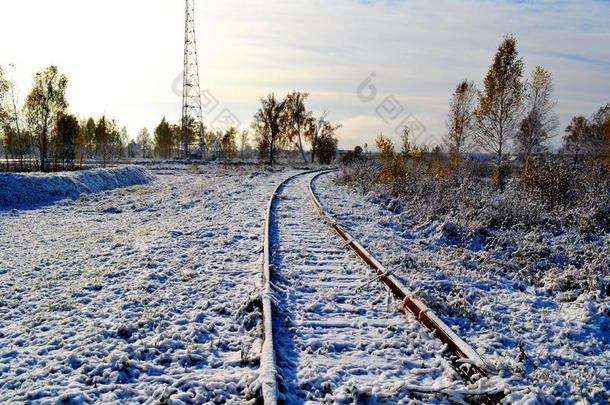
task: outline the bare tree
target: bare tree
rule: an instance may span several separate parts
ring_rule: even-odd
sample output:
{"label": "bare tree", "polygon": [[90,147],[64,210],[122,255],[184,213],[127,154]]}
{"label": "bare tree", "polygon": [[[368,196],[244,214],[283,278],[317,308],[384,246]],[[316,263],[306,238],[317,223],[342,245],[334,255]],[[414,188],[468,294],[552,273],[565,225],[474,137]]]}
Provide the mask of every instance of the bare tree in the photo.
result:
{"label": "bare tree", "polygon": [[[4,99],[9,89],[9,85],[8,81],[4,77],[4,73],[2,68],[0,65],[0,120],[5,119],[6,115],[6,114],[4,106]],[[1,124],[4,121],[0,121]]]}
{"label": "bare tree", "polygon": [[9,88],[8,80],[4,79],[4,75],[2,67],[0,65],[0,130],[4,129],[5,135],[4,140],[0,137],[0,141],[3,141],[5,150],[5,154],[7,161],[8,166],[8,145],[9,143],[6,138],[8,137],[6,133],[8,132],[7,128],[6,128],[8,120],[8,113],[5,108],[4,103],[5,98]]}
{"label": "bare tree", "polygon": [[219,142],[219,137],[222,137],[223,135],[222,131],[217,131],[210,128],[204,132],[204,138],[203,143],[200,143],[200,146],[204,146],[202,150],[205,155],[205,160],[214,160],[218,158],[217,152],[218,148],[217,146]]}
{"label": "bare tree", "polygon": [[563,139],[564,145],[564,149],[568,154],[572,155],[573,161],[573,169],[577,167],[580,157],[587,154],[591,153],[592,147],[592,143],[590,142],[591,136],[591,127],[589,122],[584,116],[576,116],[578,117],[573,117],[571,123],[566,127],[565,132],[566,134]]}
{"label": "bare tree", "polygon": [[59,72],[56,66],[51,66],[43,71],[36,73],[32,89],[27,97],[25,105],[27,121],[30,127],[38,136],[38,146],[40,153],[40,170],[45,171],[46,167],[45,163],[49,144],[49,131],[54,125],[59,115],[65,111],[68,105],[65,96],[66,89],[68,81],[67,77]]}
{"label": "bare tree", "polygon": [[24,152],[25,146],[20,123],[21,121],[21,115],[20,111],[18,107],[18,101],[17,96],[15,93],[14,83],[11,80],[9,95],[11,111],[12,120],[15,127],[17,137],[19,156],[19,164],[20,170],[23,170],[23,164]]}
{"label": "bare tree", "polygon": [[127,152],[127,148],[129,141],[129,136],[127,128],[124,125],[120,130],[120,136],[118,140],[117,148],[117,156],[120,157],[125,157],[129,154]]}
{"label": "bare tree", "polygon": [[7,113],[5,107],[4,101],[9,89],[9,82],[4,77],[4,73],[1,65],[0,67],[0,124],[3,123],[7,116]]}
{"label": "bare tree", "polygon": [[306,122],[305,133],[305,138],[312,144],[311,155],[311,163],[315,162],[318,152],[318,147],[320,143],[319,139],[322,137],[335,136],[335,131],[342,127],[339,125],[333,125],[327,120],[328,112],[325,110],[317,120],[311,115]]}
{"label": "bare tree", "polygon": [[266,98],[260,98],[261,107],[254,116],[252,127],[255,132],[261,153],[261,157],[268,159],[268,164],[273,165],[277,148],[282,141],[281,124],[281,120],[285,105],[285,101],[280,102],[276,99],[274,94],[270,93]]}
{"label": "bare tree", "polygon": [[556,102],[552,100],[553,86],[553,78],[550,72],[539,66],[531,73],[531,80],[527,83],[525,99],[526,116],[522,121],[519,130],[516,135],[516,140],[518,151],[523,158],[528,159],[533,153],[542,153],[548,146],[545,144],[554,136],[559,124],[558,116],[553,112]]}
{"label": "bare tree", "polygon": [[142,158],[147,158],[151,157],[152,147],[152,139],[149,130],[146,128],[142,128],[138,133],[136,142],[141,151]]}
{"label": "bare tree", "polygon": [[504,40],[500,45],[484,81],[484,90],[478,95],[478,106],[474,113],[475,130],[474,135],[476,142],[485,150],[496,155],[499,166],[508,147],[509,140],[513,139],[519,129],[521,118],[524,84],[521,80],[523,73],[523,60],[518,55],[517,42],[514,36],[506,36]]}
{"label": "bare tree", "polygon": [[[15,90],[15,85],[12,79],[11,80],[7,80],[2,77],[2,70],[0,66],[0,122],[1,126],[5,126],[15,133],[19,160],[19,170],[24,170],[24,155],[26,147],[21,125],[21,113],[18,104],[19,104],[18,97]],[[7,104],[3,104],[5,99]],[[10,66],[14,68],[11,64]]]}
{"label": "bare tree", "polygon": [[248,143],[249,138],[249,134],[248,130],[243,129],[240,133],[239,137],[240,147],[240,157],[243,161],[244,157],[244,152]]}
{"label": "bare tree", "polygon": [[610,167],[610,116],[606,121],[606,125],[604,125],[604,143],[606,146],[606,157],[605,155],[606,165],[609,169]]}
{"label": "bare tree", "polygon": [[564,151],[573,156],[573,167],[576,168],[581,158],[585,157],[594,158],[604,158],[610,155],[610,104],[603,106],[589,119],[582,116],[574,117],[571,122],[565,130],[566,134],[563,139],[564,145]]}
{"label": "bare tree", "polygon": [[457,85],[450,102],[450,111],[446,123],[448,131],[444,141],[451,155],[459,157],[467,145],[472,127],[472,123],[473,119],[472,115],[475,104],[476,89],[474,82],[464,79]]}
{"label": "bare tree", "polygon": [[610,104],[607,104],[602,107],[593,115],[592,120],[597,144],[599,145],[598,152],[601,158],[606,161],[607,166],[610,168]]}
{"label": "bare tree", "polygon": [[592,115],[590,122],[591,122],[592,129],[596,152],[600,155],[604,155],[610,152],[610,139],[607,137],[610,132],[610,104],[606,104],[605,106],[600,107],[598,111]]}
{"label": "bare tree", "polygon": [[282,119],[285,126],[285,131],[288,142],[296,144],[300,151],[304,163],[307,163],[307,159],[305,153],[303,145],[303,133],[306,129],[308,123],[311,119],[313,115],[311,111],[307,111],[305,104],[306,99],[309,97],[309,93],[303,92],[293,91],[286,96],[284,113]]}

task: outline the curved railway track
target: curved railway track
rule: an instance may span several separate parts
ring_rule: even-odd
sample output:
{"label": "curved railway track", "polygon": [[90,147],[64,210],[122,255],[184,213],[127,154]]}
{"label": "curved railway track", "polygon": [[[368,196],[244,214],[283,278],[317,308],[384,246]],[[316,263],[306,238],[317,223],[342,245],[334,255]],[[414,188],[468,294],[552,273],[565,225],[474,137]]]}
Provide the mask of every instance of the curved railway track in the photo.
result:
{"label": "curved railway track", "polygon": [[[350,403],[368,397],[400,404],[403,396],[433,392],[439,381],[464,390],[463,380],[472,381],[487,372],[481,358],[422,303],[410,295],[398,280],[391,275],[367,252],[324,212],[314,192],[312,182],[323,173],[307,172],[291,177],[278,186],[268,204],[265,229],[263,278],[265,286],[263,297],[264,341],[261,362],[262,393],[265,404],[339,403]],[[419,322],[409,321],[404,317],[407,312],[412,313]],[[485,396],[482,402],[496,402],[491,396]],[[447,348],[453,353],[450,357],[445,353]],[[329,232],[329,225],[336,233]]]}

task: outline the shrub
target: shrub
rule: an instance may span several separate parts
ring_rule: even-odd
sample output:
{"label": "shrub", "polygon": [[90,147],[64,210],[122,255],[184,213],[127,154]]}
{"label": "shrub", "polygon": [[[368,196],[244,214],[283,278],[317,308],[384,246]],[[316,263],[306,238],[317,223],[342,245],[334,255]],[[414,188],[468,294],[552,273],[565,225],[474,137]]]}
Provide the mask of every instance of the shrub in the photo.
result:
{"label": "shrub", "polygon": [[340,155],[340,163],[343,164],[349,164],[358,161],[362,159],[362,154],[363,150],[360,146],[356,146],[353,152],[351,151]]}
{"label": "shrub", "polygon": [[355,160],[353,152],[352,153],[351,151],[346,153],[340,154],[339,161],[340,164],[349,164],[354,162]]}
{"label": "shrub", "polygon": [[376,138],[376,145],[379,150],[379,156],[383,166],[379,172],[378,179],[380,183],[390,184],[394,184],[398,185],[403,182],[408,172],[408,168],[405,164],[404,159],[396,153],[394,145],[390,139],[381,135]]}
{"label": "shrub", "polygon": [[493,187],[498,190],[504,190],[505,188],[507,179],[510,177],[510,167],[507,163],[502,161],[493,168],[490,177]]}
{"label": "shrub", "polygon": [[519,183],[524,190],[541,200],[549,206],[554,207],[567,204],[575,199],[576,194],[575,185],[575,172],[569,169],[568,165],[563,162],[555,162],[538,159],[527,161],[519,176]]}
{"label": "shrub", "polygon": [[350,187],[358,192],[366,195],[368,193],[374,188],[379,168],[365,161],[359,161],[345,167],[337,174],[336,181],[338,184]]}
{"label": "shrub", "polygon": [[325,134],[321,134],[315,141],[314,149],[316,150],[316,155],[317,159],[320,164],[331,164],[336,154],[338,143],[337,139],[332,132]]}

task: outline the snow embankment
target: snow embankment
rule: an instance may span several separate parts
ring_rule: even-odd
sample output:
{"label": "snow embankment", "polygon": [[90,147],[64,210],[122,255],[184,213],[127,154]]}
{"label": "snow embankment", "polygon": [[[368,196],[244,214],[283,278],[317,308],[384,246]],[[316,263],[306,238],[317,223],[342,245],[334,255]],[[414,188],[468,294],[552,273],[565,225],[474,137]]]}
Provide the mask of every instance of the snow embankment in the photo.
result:
{"label": "snow embankment", "polygon": [[131,166],[107,169],[95,169],[76,172],[70,172],[49,174],[37,173],[27,174],[5,173],[0,174],[0,207],[20,207],[51,203],[51,202],[68,198],[77,199],[81,193],[90,193],[148,183],[153,179],[153,175],[144,167]]}

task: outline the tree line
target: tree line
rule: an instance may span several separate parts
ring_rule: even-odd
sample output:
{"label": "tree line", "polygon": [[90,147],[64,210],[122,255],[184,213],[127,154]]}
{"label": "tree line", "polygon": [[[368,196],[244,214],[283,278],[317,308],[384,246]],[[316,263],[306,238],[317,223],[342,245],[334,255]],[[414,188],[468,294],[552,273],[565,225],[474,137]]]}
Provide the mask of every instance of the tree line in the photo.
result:
{"label": "tree line", "polygon": [[[333,160],[337,152],[338,142],[336,132],[341,126],[332,124],[327,118],[327,111],[316,118],[306,105],[309,94],[305,92],[293,91],[280,100],[272,93],[260,99],[260,106],[255,114],[250,128],[252,133],[247,129],[239,131],[234,126],[224,130],[212,129],[195,122],[189,123],[188,139],[189,149],[197,151],[195,157],[207,160],[231,161],[237,157],[244,158],[245,152],[250,152],[252,148],[250,141],[254,141],[259,161],[272,165],[278,162],[278,155],[293,155],[297,153],[305,164],[314,163],[328,164]],[[181,141],[181,126],[170,124],[164,117],[154,131],[154,152],[157,157],[168,158],[179,156]],[[144,129],[140,133],[143,137],[148,131]],[[139,135],[137,143],[142,146]],[[309,152],[305,151],[309,145]]]}
{"label": "tree line", "polygon": [[[463,244],[476,239],[496,244],[495,237],[488,238],[495,229],[529,230],[539,227],[544,230],[574,229],[588,238],[610,232],[610,104],[603,105],[589,117],[575,116],[563,131],[562,145],[558,152],[552,151],[549,141],[561,133],[555,109],[552,75],[543,67],[536,67],[525,81],[523,60],[518,55],[515,37],[507,36],[499,46],[483,82],[483,88],[479,91],[471,81],[461,80],[451,98],[443,153],[440,144],[431,149],[413,142],[411,130],[405,127],[399,145],[381,134],[376,140],[378,153],[374,155],[359,147],[340,158],[345,164],[337,178],[338,182],[366,195],[375,194],[388,209],[427,221],[442,218],[452,225]],[[482,149],[488,156],[479,153]]]}
{"label": "tree line", "polygon": [[[192,121],[188,123],[187,135],[189,147],[189,159],[201,159],[207,161],[221,161],[227,163],[237,158],[245,159],[253,149],[249,142],[250,136],[248,129],[239,131],[236,127],[230,127],[225,130],[219,129],[212,129],[200,123]],[[146,128],[141,130],[136,141],[132,141],[133,148],[130,157],[138,157],[138,150],[141,157],[147,158],[154,157],[165,159],[177,159],[180,155],[182,144],[182,128],[180,124],[172,124],[164,117],[155,129],[152,138]]]}
{"label": "tree line", "polygon": [[[328,113],[324,112],[317,119],[312,112],[308,110],[305,103],[310,94],[304,92],[292,91],[282,100],[278,100],[273,92],[260,99],[261,106],[255,114],[252,127],[257,144],[260,159],[272,164],[276,162],[278,153],[280,149],[296,150],[305,164],[318,162],[322,164],[330,164],[336,155],[338,142],[336,132],[342,125],[334,125],[327,119]],[[308,160],[305,150],[307,143],[310,147],[310,155]]]}
{"label": "tree line", "polygon": [[[181,124],[172,124],[164,117],[151,134],[147,128],[140,129],[135,139],[129,139],[126,127],[119,126],[115,119],[104,116],[97,118],[81,118],[68,112],[69,104],[66,97],[68,78],[55,66],[51,66],[35,74],[32,87],[22,104],[18,101],[13,81],[6,78],[0,66],[0,147],[4,153],[4,167],[9,170],[22,171],[38,170],[43,171],[70,170],[93,164],[105,166],[123,158],[150,158],[173,159],[180,156],[181,138]],[[326,112],[317,118],[306,106],[309,93],[293,91],[280,101],[272,94],[260,99],[261,106],[256,113],[250,129],[239,130],[234,127],[215,129],[194,121],[188,122],[188,135],[189,149],[195,152],[189,157],[207,160],[218,160],[227,163],[237,158],[243,159],[256,153],[260,161],[270,164],[277,163],[279,154],[293,156],[299,154],[304,163],[329,163],[335,158],[338,143],[335,132],[341,126],[332,124],[328,121]],[[255,143],[255,152],[250,142]]]}
{"label": "tree line", "polygon": [[[553,76],[549,71],[540,66],[535,67],[526,81],[523,77],[525,68],[523,59],[518,54],[516,37],[508,34],[499,46],[483,82],[483,90],[478,90],[473,82],[465,79],[458,83],[451,98],[449,115],[447,121],[448,132],[445,137],[444,142],[449,153],[457,160],[464,153],[472,151],[477,146],[486,152],[495,156],[497,177],[500,187],[504,186],[507,168],[504,162],[509,153],[516,153],[523,161],[528,162],[532,157],[549,152],[550,148],[549,141],[558,134],[559,120],[554,110],[556,102],[553,98]],[[573,157],[574,169],[583,158],[610,158],[610,104],[603,106],[589,119],[581,116],[574,117],[569,125],[565,128],[561,153]]]}
{"label": "tree line", "polygon": [[82,166],[85,160],[95,159],[105,166],[117,158],[127,155],[127,129],[119,126],[116,120],[103,116],[98,119],[90,118],[80,119],[75,115],[69,113],[66,93],[68,78],[59,72],[57,66],[51,66],[35,74],[32,87],[21,106],[17,97],[14,83],[4,77],[4,72],[0,66],[0,143],[3,148],[6,168],[18,171],[33,171],[69,170]]}
{"label": "tree line", "polygon": [[[466,178],[490,178],[490,186],[503,191],[512,175],[516,174],[520,187],[543,194],[550,200],[567,200],[569,195],[578,195],[577,187],[602,187],[610,174],[610,104],[603,105],[589,117],[575,116],[563,131],[562,145],[557,154],[551,152],[550,140],[559,135],[559,120],[555,110],[556,102],[553,97],[553,75],[540,65],[534,68],[528,79],[524,78],[524,61],[518,54],[516,37],[508,35],[502,41],[483,80],[483,89],[477,89],[473,81],[465,79],[458,83],[451,97],[446,125],[448,130],[443,139],[444,146],[438,145],[431,150],[426,145],[417,145],[410,139],[411,129],[404,128],[399,151],[390,138],[381,135],[376,138],[380,166],[371,170],[367,165],[370,155],[357,146],[354,151],[341,156],[341,161],[346,164],[365,163],[362,177],[373,176],[369,183],[380,183],[391,186],[397,195],[403,190],[423,184],[422,193],[432,184],[444,184],[451,188]],[[479,155],[481,150],[493,158],[488,162],[486,157]]]}

